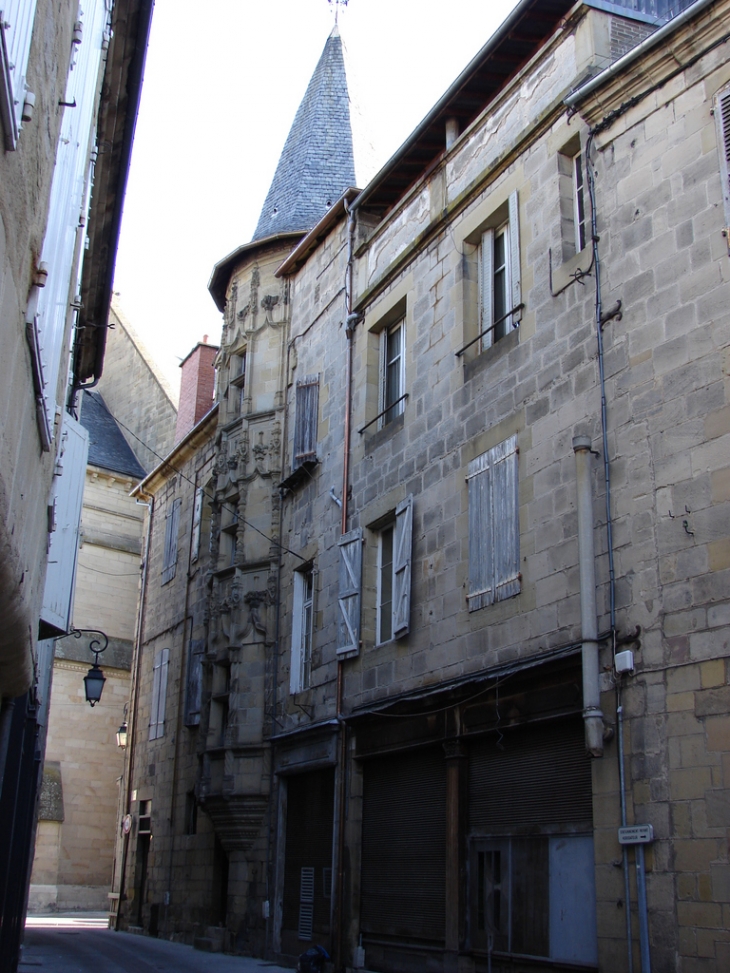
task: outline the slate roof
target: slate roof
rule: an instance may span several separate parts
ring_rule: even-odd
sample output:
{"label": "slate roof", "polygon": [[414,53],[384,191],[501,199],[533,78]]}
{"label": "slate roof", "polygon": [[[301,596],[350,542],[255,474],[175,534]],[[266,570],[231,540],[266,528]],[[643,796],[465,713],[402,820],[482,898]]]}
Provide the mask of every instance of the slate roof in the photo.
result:
{"label": "slate roof", "polygon": [[88,463],[109,471],[128,475],[136,480],[142,480],[146,474],[124,437],[116,421],[108,410],[100,394],[95,392],[84,391],[80,417],[80,421],[89,434],[89,448]]}
{"label": "slate roof", "polygon": [[285,144],[254,235],[254,241],[277,234],[310,230],[349,187],[355,185],[355,172],[349,98],[341,39],[336,26],[329,37],[296,115]]}

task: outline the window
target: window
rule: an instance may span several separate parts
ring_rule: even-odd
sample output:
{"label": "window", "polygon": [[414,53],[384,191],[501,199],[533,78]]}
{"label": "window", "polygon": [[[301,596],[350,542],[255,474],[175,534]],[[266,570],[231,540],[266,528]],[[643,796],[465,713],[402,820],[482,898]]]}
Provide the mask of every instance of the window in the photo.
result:
{"label": "window", "polygon": [[550,958],[555,961],[593,964],[597,963],[593,839],[588,835],[557,835],[552,836],[510,837],[472,840],[470,853],[472,930],[473,946],[492,951]]}
{"label": "window", "polygon": [[521,303],[520,256],[518,195],[515,191],[509,198],[508,209],[510,218],[500,224],[483,230],[479,251],[479,282],[480,312],[479,316],[481,347],[484,351],[512,331],[519,324]]}
{"label": "window", "polygon": [[235,566],[238,546],[238,528],[239,524],[238,503],[238,498],[229,500],[223,507],[222,514],[221,534],[220,538],[221,542],[220,546],[221,568]]}
{"label": "window", "polygon": [[178,533],[180,509],[182,500],[176,498],[166,516],[165,536],[163,560],[162,584],[166,584],[175,577],[178,551]]}
{"label": "window", "polygon": [[193,835],[197,833],[197,799],[194,791],[188,791],[186,794],[185,817],[185,834],[189,835]]}
{"label": "window", "polygon": [[292,464],[292,469],[296,469],[306,462],[316,461],[318,414],[319,375],[304,378],[296,382],[296,414],[294,432],[294,452]]}
{"label": "window", "polygon": [[159,650],[155,655],[153,667],[153,679],[152,698],[150,711],[149,740],[157,739],[164,736],[164,728],[169,659],[169,648]]}
{"label": "window", "polygon": [[405,317],[381,332],[380,343],[380,353],[381,363],[380,367],[381,385],[379,426],[382,428],[404,412],[405,400]]}
{"label": "window", "polygon": [[[718,129],[718,142],[720,149],[720,157],[723,195],[725,211],[726,228],[730,226],[730,87],[726,87],[717,95],[714,113]],[[727,240],[730,249],[730,236]]]}
{"label": "window", "polygon": [[245,387],[246,369],[246,351],[231,355],[229,362],[229,387],[227,395],[229,416],[233,417],[243,414],[246,391]]}
{"label": "window", "polygon": [[311,670],[311,657],[314,614],[313,610],[314,570],[310,567],[294,573],[294,581],[290,678],[290,694],[296,694],[309,687]]}
{"label": "window", "polygon": [[202,662],[205,651],[205,639],[191,639],[189,643],[185,702],[185,714],[184,719],[185,725],[189,727],[200,725],[200,717],[202,694]]}
{"label": "window", "polygon": [[191,547],[191,562],[195,562],[199,559],[202,520],[204,493],[204,489],[200,488],[195,492]]}
{"label": "window", "polygon": [[4,0],[0,22],[0,113],[4,134],[4,140],[6,151],[15,149],[21,124],[23,109],[27,91],[26,76],[27,65],[30,49],[36,5],[36,0]]}
{"label": "window", "polygon": [[574,232],[574,240],[576,252],[582,251],[586,245],[586,218],[585,209],[582,153],[578,151],[572,158],[572,176]]}
{"label": "window", "polygon": [[518,470],[517,436],[513,436],[477,457],[468,466],[469,529],[469,582],[468,605],[471,612],[519,593],[521,584],[519,569]]}
{"label": "window", "polygon": [[410,495],[396,508],[394,521],[379,530],[377,613],[376,628],[378,645],[407,634],[409,629],[411,574],[412,523],[413,499]]}

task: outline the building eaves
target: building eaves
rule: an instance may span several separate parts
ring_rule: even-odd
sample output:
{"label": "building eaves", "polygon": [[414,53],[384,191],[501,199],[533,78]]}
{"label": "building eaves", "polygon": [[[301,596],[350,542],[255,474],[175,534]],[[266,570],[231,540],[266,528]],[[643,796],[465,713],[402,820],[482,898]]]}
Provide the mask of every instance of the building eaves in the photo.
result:
{"label": "building eaves", "polygon": [[264,251],[287,242],[292,242],[301,238],[303,232],[283,232],[259,239],[240,246],[215,264],[208,285],[208,289],[219,311],[224,312],[226,301],[226,293],[232,272],[236,265],[243,259],[250,256],[256,251]]}
{"label": "building eaves", "polygon": [[141,92],[154,0],[128,0],[114,5],[112,20],[112,35],[104,73],[96,133],[97,143],[101,148],[95,165],[93,195],[87,235],[89,243],[84,263],[81,286],[81,301],[73,355],[74,388],[96,383],[102,374],[115,263],[121,225],[122,213]]}
{"label": "building eaves", "polygon": [[214,436],[217,426],[218,404],[215,404],[197,424],[144,479],[132,490],[130,495],[137,498],[153,495],[169,478],[180,472],[180,466],[184,463],[199,449]]}
{"label": "building eaves", "polygon": [[352,187],[346,190],[340,198],[294,249],[275,272],[277,278],[284,277],[296,271],[306,260],[319,243],[330,231],[335,224],[346,214],[348,206],[358,195],[360,191],[356,188]]}
{"label": "building eaves", "polygon": [[[574,0],[521,0],[515,8],[443,95],[409,137],[358,196],[353,205],[355,209],[367,205],[383,218],[408,191],[446,152],[446,121],[456,119],[460,133],[468,128],[479,116],[485,108],[537,52],[542,44],[565,22],[571,12],[585,5]],[[589,0],[586,4],[606,8],[629,19],[648,20],[644,13],[637,13],[628,6],[629,0],[623,2],[595,4]]]}

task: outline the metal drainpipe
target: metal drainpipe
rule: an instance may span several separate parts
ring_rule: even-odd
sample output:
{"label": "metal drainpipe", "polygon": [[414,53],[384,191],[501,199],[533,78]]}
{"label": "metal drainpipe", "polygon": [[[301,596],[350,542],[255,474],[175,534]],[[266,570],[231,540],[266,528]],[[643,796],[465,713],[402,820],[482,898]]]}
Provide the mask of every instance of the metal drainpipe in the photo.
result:
{"label": "metal drainpipe", "polygon": [[[134,654],[131,673],[131,685],[133,697],[128,728],[128,749],[125,812],[130,813],[134,756],[134,740],[136,729],[138,700],[139,670],[141,655],[144,610],[146,598],[151,537],[154,513],[154,497],[149,495],[149,503],[144,505],[148,505],[149,513],[141,585],[139,611]],[[114,930],[119,931],[121,917],[122,899],[125,889],[125,878],[129,841],[129,832],[124,837],[121,866],[119,876],[119,899],[117,905],[117,913]]]}
{"label": "metal drainpipe", "polygon": [[581,621],[582,639],[583,709],[586,748],[592,757],[601,757],[603,753],[603,739],[604,725],[600,702],[597,614],[595,584],[595,560],[590,461],[591,453],[591,437],[577,436],[572,439],[576,462]]}
{"label": "metal drainpipe", "polygon": [[[345,199],[344,204],[348,217],[348,255],[346,275],[346,326],[347,348],[346,358],[344,443],[341,533],[347,533],[351,418],[351,395],[353,343],[354,327],[358,316],[354,315],[352,309],[354,243],[356,224],[355,212]],[[335,969],[343,970],[344,876],[345,822],[347,735],[347,727],[342,719],[344,674],[342,660],[338,658],[337,677],[337,717],[340,722],[339,784],[337,852],[337,901]]]}
{"label": "metal drainpipe", "polygon": [[[615,573],[612,533],[610,468],[608,451],[607,412],[602,326],[601,264],[600,259],[594,172],[591,163],[591,151],[595,137],[595,131],[591,131],[586,146],[585,162],[589,197],[591,208],[591,226],[592,246],[595,280],[595,313],[599,377],[601,397],[601,420],[605,491],[607,547],[609,570],[609,593],[610,627],[612,638],[612,654],[615,658],[616,640]],[[629,867],[627,847],[622,844],[622,864],[624,879],[624,892],[627,947],[627,973],[633,973],[633,953]],[[619,686],[617,682],[618,744],[621,818],[624,828],[627,823],[625,789],[625,770],[622,726],[623,714]]]}

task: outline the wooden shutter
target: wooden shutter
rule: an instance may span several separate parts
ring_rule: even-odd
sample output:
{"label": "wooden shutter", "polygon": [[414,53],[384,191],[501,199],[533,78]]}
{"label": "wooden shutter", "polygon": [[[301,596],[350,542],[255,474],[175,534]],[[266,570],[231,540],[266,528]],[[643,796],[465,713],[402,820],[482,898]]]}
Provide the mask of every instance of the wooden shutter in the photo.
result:
{"label": "wooden shutter", "polygon": [[296,571],[293,577],[292,635],[291,640],[290,665],[290,694],[299,693],[302,689],[303,652],[304,640],[304,634],[302,628],[303,605],[305,589],[305,579],[302,572]]}
{"label": "wooden shutter", "polygon": [[520,592],[518,493],[518,466],[517,437],[513,436],[490,451],[492,462],[491,486],[492,506],[493,581],[494,601],[501,601]]}
{"label": "wooden shutter", "polygon": [[316,459],[318,416],[319,375],[306,377],[296,383],[296,416],[295,423],[293,468],[299,467],[306,461]]}
{"label": "wooden shutter", "polygon": [[469,530],[469,586],[468,603],[469,611],[477,610],[493,602],[493,547],[491,541],[491,475],[490,453],[486,452],[477,457],[469,465],[468,478]]}
{"label": "wooden shutter", "polygon": [[[726,227],[730,227],[730,87],[726,89],[718,95],[715,110],[715,116],[718,128],[718,140],[720,152],[720,163],[725,213]],[[728,238],[728,246],[730,249],[730,238]]]}
{"label": "wooden shutter", "polygon": [[[479,269],[480,279],[480,333],[493,326],[493,273],[494,229],[488,229],[482,235]],[[489,330],[482,336],[481,345],[482,350],[492,346],[494,338],[493,330]]]}
{"label": "wooden shutter", "polygon": [[355,654],[359,653],[362,558],[362,529],[358,528],[340,536],[338,543],[340,553],[339,572],[339,603],[337,654]]}
{"label": "wooden shutter", "polygon": [[202,513],[204,497],[204,490],[200,487],[195,494],[194,509],[192,531],[191,554],[191,561],[194,562],[198,560],[200,551],[201,527],[202,523]]}
{"label": "wooden shutter", "polygon": [[469,464],[468,478],[469,490],[469,586],[468,603],[470,612],[515,595],[520,591],[519,554],[518,458],[517,436],[513,436],[478,457]]}
{"label": "wooden shutter", "polygon": [[27,66],[31,43],[36,5],[36,0],[4,0],[1,5],[0,14],[0,116],[4,131],[5,147],[9,151],[15,149],[22,120],[22,112],[27,88],[26,81]]}
{"label": "wooden shutter", "polygon": [[162,585],[168,582],[175,577],[177,558],[179,516],[182,500],[176,498],[166,516],[165,542],[162,577]]}
{"label": "wooden shutter", "polygon": [[169,657],[169,649],[165,648],[156,653],[153,666],[153,687],[150,714],[149,741],[164,736],[164,727]]}
{"label": "wooden shutter", "polygon": [[[511,290],[510,295],[513,308],[518,308],[522,301],[521,282],[519,222],[519,206],[518,193],[516,189],[509,197],[509,236],[510,258],[510,280]],[[516,326],[521,319],[522,313],[519,309],[513,313],[511,320],[512,327]]]}
{"label": "wooden shutter", "polygon": [[409,495],[396,507],[395,518],[393,554],[393,574],[392,637],[398,638],[408,633],[410,617],[412,538],[413,496]]}
{"label": "wooden shutter", "polygon": [[185,726],[199,726],[202,695],[202,660],[205,649],[205,641],[201,639],[190,640],[189,647],[185,707]]}

